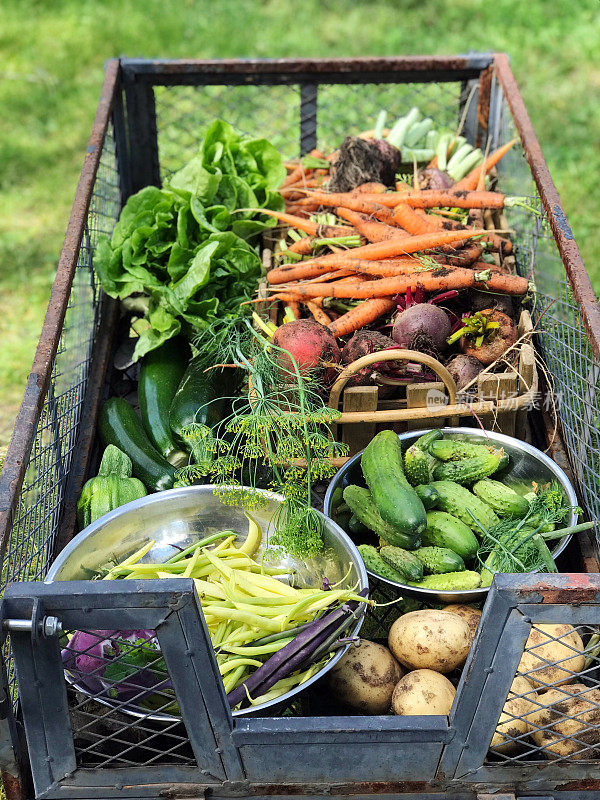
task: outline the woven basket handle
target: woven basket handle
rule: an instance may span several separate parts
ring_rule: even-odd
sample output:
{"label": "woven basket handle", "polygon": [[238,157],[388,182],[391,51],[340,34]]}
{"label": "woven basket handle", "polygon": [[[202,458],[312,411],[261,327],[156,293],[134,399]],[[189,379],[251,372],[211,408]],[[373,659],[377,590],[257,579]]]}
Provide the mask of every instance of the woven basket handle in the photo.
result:
{"label": "woven basket handle", "polygon": [[397,360],[420,363],[430,368],[443,382],[448,392],[450,406],[456,403],[457,386],[454,380],[444,365],[434,358],[421,352],[398,348],[368,354],[354,361],[343,370],[331,389],[328,403],[329,407],[337,409],[342,391],[350,378],[364,367],[374,363]]}

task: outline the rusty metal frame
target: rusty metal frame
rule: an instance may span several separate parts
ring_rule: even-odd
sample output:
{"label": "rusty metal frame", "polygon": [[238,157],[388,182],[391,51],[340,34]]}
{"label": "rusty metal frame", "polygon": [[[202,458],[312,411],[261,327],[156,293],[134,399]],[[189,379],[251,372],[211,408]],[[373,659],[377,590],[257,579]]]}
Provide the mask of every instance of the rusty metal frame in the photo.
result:
{"label": "rusty metal frame", "polygon": [[[107,62],[105,78],[69,221],[52,292],[34,361],[0,479],[0,554],[5,551],[36,430],[50,382],[99,164],[105,136],[112,116],[115,130],[123,202],[143,181],[156,182],[156,164],[131,163],[128,154],[133,152],[131,136],[136,136],[136,120],[124,115],[122,92],[135,95],[140,86],[148,98],[154,85],[265,85],[294,84],[304,88],[305,98],[313,102],[311,91],[321,83],[393,83],[437,81],[479,81],[476,136],[485,135],[490,113],[493,75],[507,101],[569,281],[581,309],[582,319],[594,354],[600,361],[600,308],[556,190],[505,54],[475,54],[453,57],[415,57],[350,59],[202,60],[159,60],[115,59]],[[62,512],[65,524],[56,543],[59,549],[71,535],[74,501],[85,476],[93,442],[93,433],[111,348],[110,337],[104,335],[95,350],[77,447],[69,477]],[[365,793],[421,792],[436,788],[419,783],[370,784],[363,786]],[[116,305],[105,298],[101,324],[103,334],[115,329]],[[553,597],[552,602],[581,603],[583,587],[566,587]],[[591,547],[583,550],[584,563],[595,572],[599,566]],[[22,788],[17,778],[10,777],[16,785],[7,787],[10,800],[17,797]],[[573,781],[559,788],[564,791],[590,788]],[[355,784],[341,791],[354,794],[362,790]],[[151,120],[153,109],[147,103],[141,110]],[[307,142],[314,132],[304,131]]]}
{"label": "rusty metal frame", "polygon": [[37,349],[0,478],[0,555],[3,559],[13,519],[15,507],[22,485],[39,418],[50,382],[54,360],[58,348],[87,218],[103,145],[120,79],[120,65],[118,60],[111,60],[106,65],[105,78],[80,177],[77,187],[53,286]]}

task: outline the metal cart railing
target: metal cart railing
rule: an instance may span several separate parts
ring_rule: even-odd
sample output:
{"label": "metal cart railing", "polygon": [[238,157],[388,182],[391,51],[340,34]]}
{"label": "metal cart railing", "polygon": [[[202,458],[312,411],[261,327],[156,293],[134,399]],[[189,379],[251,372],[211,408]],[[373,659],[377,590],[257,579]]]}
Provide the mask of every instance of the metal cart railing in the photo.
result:
{"label": "metal cart railing", "polygon": [[[156,61],[110,60],[34,364],[0,479],[4,650],[1,760],[7,797],[75,798],[185,796],[440,796],[467,797],[496,790],[524,795],[595,796],[600,789],[600,752],[589,741],[567,756],[548,759],[542,746],[521,743],[513,752],[489,757],[488,748],[531,629],[549,623],[570,623],[586,637],[600,625],[599,576],[594,541],[583,545],[572,575],[501,577],[494,585],[484,611],[484,622],[464,669],[451,717],[327,716],[315,699],[278,717],[232,719],[217,675],[208,637],[191,584],[181,581],[105,584],[41,584],[53,557],[74,535],[76,498],[97,457],[94,437],[97,408],[109,391],[126,396],[135,386],[135,372],[113,370],[114,352],[123,329],[117,306],[99,290],[92,266],[99,233],[110,234],[125,199],[141,187],[159,182],[193,154],[203,126],[220,116],[243,130],[267,137],[287,156],[336,145],[344,135],[364,129],[382,107],[397,115],[413,104],[442,124],[455,125],[466,109],[465,134],[472,143],[495,146],[517,134],[522,142],[499,165],[499,184],[505,193],[529,196],[542,212],[538,219],[514,209],[506,214],[517,235],[519,272],[534,275],[538,290],[533,309],[537,349],[557,401],[557,437],[553,437],[550,409],[532,415],[532,434],[570,469],[588,515],[598,519],[600,509],[600,309],[505,55],[472,54],[453,58],[422,57],[338,60]],[[56,630],[121,629],[125,619],[130,627],[156,630],[183,719],[167,730],[148,717],[133,719],[114,708],[80,699],[65,682]],[[590,691],[596,687],[596,654],[585,672]]]}

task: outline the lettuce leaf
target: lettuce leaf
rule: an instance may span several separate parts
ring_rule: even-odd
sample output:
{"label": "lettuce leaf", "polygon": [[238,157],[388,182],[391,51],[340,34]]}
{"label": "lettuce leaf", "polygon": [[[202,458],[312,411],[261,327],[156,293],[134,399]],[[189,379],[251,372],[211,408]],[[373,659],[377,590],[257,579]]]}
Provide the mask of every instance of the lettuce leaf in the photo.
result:
{"label": "lettuce leaf", "polygon": [[222,120],[216,120],[207,130],[196,155],[161,187],[148,186],[130,197],[122,211],[111,238],[100,236],[94,256],[94,266],[104,291],[112,297],[122,299],[135,295],[146,296],[147,314],[134,325],[139,336],[133,358],[138,358],[182,331],[190,337],[218,320],[245,313],[239,305],[252,296],[261,272],[261,262],[256,250],[249,242],[277,221],[261,217],[254,208],[282,209],[285,203],[277,190],[287,174],[277,151],[266,139],[252,139]]}

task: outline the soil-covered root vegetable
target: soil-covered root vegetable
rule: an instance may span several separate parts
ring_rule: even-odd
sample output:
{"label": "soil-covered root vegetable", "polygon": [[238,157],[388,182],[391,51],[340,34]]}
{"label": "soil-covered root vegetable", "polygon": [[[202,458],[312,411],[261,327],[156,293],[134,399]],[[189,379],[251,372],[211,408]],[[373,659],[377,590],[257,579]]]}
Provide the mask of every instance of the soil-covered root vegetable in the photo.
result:
{"label": "soil-covered root vegetable", "polygon": [[482,315],[491,323],[498,323],[496,327],[485,337],[481,345],[477,347],[477,340],[467,334],[460,339],[460,345],[462,352],[475,358],[484,366],[488,366],[501,357],[517,340],[517,328],[514,322],[507,314],[495,309],[488,308],[478,312]]}
{"label": "soil-covered root vegetable", "polygon": [[283,325],[278,328],[273,337],[273,344],[287,352],[275,351],[274,358],[283,371],[294,374],[294,367],[287,353],[291,355],[296,362],[301,375],[305,376],[309,374],[317,373],[330,379],[335,377],[330,365],[339,363],[340,355],[338,344],[328,328],[314,320],[306,319],[301,319]]}
{"label": "soil-covered root vegetable", "polygon": [[[393,347],[395,347],[395,342],[390,338],[376,331],[360,330],[355,333],[343,348],[341,352],[341,364],[348,365],[366,355]],[[374,365],[368,365],[352,376],[348,381],[347,386],[361,386],[371,383],[371,379],[374,369]]]}
{"label": "soil-covered root vegetable", "polygon": [[531,729],[528,720],[530,715],[539,708],[538,696],[531,683],[522,676],[516,676],[511,686],[490,745],[490,750],[501,753],[510,753],[517,749],[520,743],[524,743],[525,737]]}
{"label": "soil-covered root vegetable", "polygon": [[438,672],[428,669],[417,669],[407,674],[397,683],[392,696],[392,709],[396,715],[448,715],[450,711],[456,692],[455,688],[449,680]]}
{"label": "soil-covered root vegetable", "polygon": [[553,685],[560,685],[568,683],[576,678],[583,669],[585,662],[584,647],[580,634],[569,624],[550,624],[538,623],[530,632],[518,669],[535,687],[546,689]]}
{"label": "soil-covered root vegetable", "polygon": [[392,694],[396,685],[403,675],[403,670],[387,648],[381,645],[361,639],[358,645],[352,645],[347,652],[331,670],[328,676],[328,684],[331,692],[337,701],[368,714],[381,714],[390,712]]}
{"label": "soil-covered root vegetable", "polygon": [[423,190],[429,189],[437,191],[445,191],[449,189],[453,186],[454,182],[450,175],[444,171],[436,167],[428,166],[419,172],[418,176],[420,189]]}
{"label": "soil-covered root vegetable", "polygon": [[389,632],[388,645],[395,658],[404,666],[410,669],[430,669],[442,673],[447,673],[464,664],[471,645],[471,634],[468,623],[456,614],[434,610],[419,610],[402,615],[393,624]]}
{"label": "soil-covered root vegetable", "polygon": [[447,347],[447,339],[450,335],[451,327],[449,317],[442,308],[428,303],[418,303],[407,308],[399,313],[396,317],[392,331],[392,337],[399,347],[410,349],[435,355],[444,351]]}
{"label": "soil-covered root vegetable", "polygon": [[[549,759],[567,758],[571,760],[586,759],[597,759],[600,751],[600,690],[578,683],[552,689],[538,696],[538,710],[528,715],[527,719],[531,730],[530,737],[537,747],[543,748],[544,755]],[[539,708],[539,704],[543,704],[544,708]]]}
{"label": "soil-covered root vegetable", "polygon": [[382,139],[366,139],[348,136],[343,142],[339,150],[338,157],[331,169],[331,176],[328,187],[333,192],[348,192],[368,182],[378,182],[390,187],[394,185],[396,174],[400,167],[401,161],[401,152],[395,147]]}
{"label": "soil-covered root vegetable", "polygon": [[492,308],[510,316],[513,314],[513,300],[511,296],[503,294],[498,294],[487,292],[482,290],[472,289],[469,294],[469,306],[474,312]]}
{"label": "soil-covered root vegetable", "polygon": [[454,380],[459,391],[472,382],[484,368],[484,365],[477,359],[469,355],[459,354],[450,360],[446,365],[449,372]]}
{"label": "soil-covered root vegetable", "polygon": [[444,607],[443,611],[455,614],[461,617],[468,624],[471,635],[471,641],[474,639],[482,614],[481,610],[471,607],[473,606],[458,604],[451,604]]}

